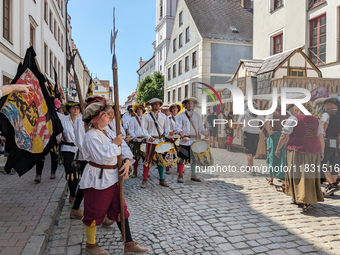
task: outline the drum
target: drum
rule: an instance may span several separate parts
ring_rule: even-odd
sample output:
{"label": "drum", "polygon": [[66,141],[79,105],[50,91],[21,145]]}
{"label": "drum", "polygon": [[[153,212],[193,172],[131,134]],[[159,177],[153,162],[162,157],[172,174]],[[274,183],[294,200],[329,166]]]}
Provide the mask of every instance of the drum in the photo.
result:
{"label": "drum", "polygon": [[198,139],[200,140],[196,140],[191,146],[191,149],[198,165],[205,166],[211,166],[213,163],[213,158],[207,141],[202,139]]}
{"label": "drum", "polygon": [[163,142],[159,144],[158,144],[155,149],[155,155],[157,159],[158,163],[158,165],[165,167],[171,166],[172,165],[177,162],[178,159],[176,150],[171,142]]}
{"label": "drum", "polygon": [[181,137],[178,137],[175,141],[176,149],[178,153],[179,151],[179,145],[181,144],[179,144]]}
{"label": "drum", "polygon": [[142,143],[140,146],[140,149],[142,153],[142,157],[145,158],[146,152],[146,143]]}

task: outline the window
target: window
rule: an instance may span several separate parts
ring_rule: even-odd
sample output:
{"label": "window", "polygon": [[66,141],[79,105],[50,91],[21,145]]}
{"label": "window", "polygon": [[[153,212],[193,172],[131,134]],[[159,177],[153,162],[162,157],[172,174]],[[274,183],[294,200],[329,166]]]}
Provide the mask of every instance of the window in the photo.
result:
{"label": "window", "polygon": [[64,51],[63,47],[63,43],[64,39],[63,34],[61,34],[61,47],[62,51]]}
{"label": "window", "polygon": [[49,74],[52,79],[53,76],[53,64],[52,59],[53,61],[53,54],[51,50],[50,53],[50,60],[49,58],[50,62],[50,73]]}
{"label": "window", "polygon": [[178,89],[178,101],[181,101],[182,100],[181,95],[182,97],[181,88],[180,86]]}
{"label": "window", "polygon": [[273,53],[274,55],[282,52],[283,50],[283,35],[282,33],[278,35],[273,38]]}
{"label": "window", "polygon": [[192,66],[194,69],[197,65],[197,51],[196,51],[192,53]]}
{"label": "window", "polygon": [[61,65],[60,67],[60,62],[58,62],[58,75],[59,81],[58,81],[60,84],[60,71]]}
{"label": "window", "polygon": [[48,73],[48,47],[45,43],[44,45],[44,72],[47,73]]}
{"label": "window", "polygon": [[290,72],[290,76],[301,77],[305,77],[305,70],[293,69],[291,69]]}
{"label": "window", "polygon": [[173,92],[173,96],[172,101],[175,102],[176,102],[176,91],[174,88]]}
{"label": "window", "polygon": [[35,45],[35,29],[31,24],[30,27],[30,42],[34,48]]}
{"label": "window", "polygon": [[50,9],[49,18],[49,27],[51,32],[53,33],[53,17],[52,12]]}
{"label": "window", "polygon": [[[60,86],[63,87],[63,74],[64,70],[62,65],[61,68],[60,80],[59,83],[60,81]],[[86,84],[88,84],[87,82]]]}
{"label": "window", "polygon": [[160,3],[160,19],[164,18],[163,17],[163,0],[161,0]]}
{"label": "window", "polygon": [[95,90],[98,90],[98,86],[95,86]]}
{"label": "window", "polygon": [[189,56],[188,56],[186,57],[185,58],[185,72],[189,71]]}
{"label": "window", "polygon": [[10,41],[10,35],[11,37],[10,30],[10,22],[11,20],[10,11],[11,5],[10,7],[11,1],[9,0],[3,0],[3,37],[9,41]]}
{"label": "window", "polygon": [[244,88],[245,82],[244,78],[239,78],[237,81],[237,85],[244,93]]}
{"label": "window", "polygon": [[179,36],[179,47],[180,49],[183,45],[182,40],[182,32]]}
{"label": "window", "polygon": [[182,61],[183,60],[179,61],[178,71],[178,75],[181,75],[182,73]]}
{"label": "window", "polygon": [[54,21],[54,36],[57,41],[57,23],[55,19]]}
{"label": "window", "polygon": [[313,63],[317,65],[324,64],[326,60],[326,15],[322,15],[322,16],[310,21],[310,29],[311,39],[309,52],[310,54],[310,59],[311,59]]}
{"label": "window", "polygon": [[[54,57],[54,69],[57,69],[57,59],[58,58]],[[54,77],[55,82],[56,82],[56,78],[58,77]],[[55,70],[56,72],[58,71],[56,70]]]}
{"label": "window", "polygon": [[171,101],[171,93],[172,92],[168,91],[168,103],[172,102]]}
{"label": "window", "polygon": [[183,12],[182,10],[179,14],[179,25],[180,27],[183,23]]}
{"label": "window", "polygon": [[44,1],[44,19],[48,25],[48,5],[46,1]]}
{"label": "window", "polygon": [[159,59],[162,60],[162,48],[159,52]]}
{"label": "window", "polygon": [[309,8],[311,8],[321,3],[325,2],[325,0],[309,0]]}
{"label": "window", "polygon": [[176,40],[177,42],[176,37],[173,41],[173,52],[176,52],[177,48],[176,50]]}
{"label": "window", "polygon": [[60,28],[58,26],[58,43],[60,47]]}
{"label": "window", "polygon": [[3,85],[7,85],[11,83],[12,79],[4,75],[3,76]]}
{"label": "window", "polygon": [[185,85],[185,93],[184,98],[187,98],[188,96],[188,85]]}
{"label": "window", "polygon": [[284,0],[274,0],[273,5],[273,10],[275,10],[279,8],[284,5]]}
{"label": "window", "polygon": [[61,3],[61,13],[64,18],[64,0],[62,0]]}
{"label": "window", "polygon": [[171,68],[172,67],[168,68],[168,80],[171,80]]}
{"label": "window", "polygon": [[189,27],[187,27],[186,30],[186,44],[188,42],[190,38]]}
{"label": "window", "polygon": [[173,78],[177,77],[176,76],[176,64],[174,64],[173,67]]}
{"label": "window", "polygon": [[162,71],[162,65],[160,65],[160,69],[158,70]]}
{"label": "window", "polygon": [[196,82],[192,82],[191,87],[191,91],[192,97],[196,97],[196,90],[197,90],[196,86]]}

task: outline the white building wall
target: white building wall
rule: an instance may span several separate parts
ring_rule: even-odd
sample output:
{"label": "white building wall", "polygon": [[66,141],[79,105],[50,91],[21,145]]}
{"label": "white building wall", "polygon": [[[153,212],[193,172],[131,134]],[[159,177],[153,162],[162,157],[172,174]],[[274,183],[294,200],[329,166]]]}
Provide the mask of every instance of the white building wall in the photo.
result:
{"label": "white building wall", "polygon": [[254,40],[253,47],[253,53],[254,59],[263,59],[273,54],[273,36],[277,35],[283,32],[283,52],[301,46],[305,46],[304,52],[309,56],[310,38],[310,21],[321,15],[326,14],[326,63],[317,67],[322,71],[322,76],[326,78],[340,78],[339,67],[340,69],[340,44],[339,40],[340,36],[340,0],[334,0],[328,1],[315,7],[309,8],[308,4],[309,0],[293,1],[284,1],[284,6],[272,11],[272,6],[273,0],[258,0],[254,2],[254,31],[253,36]]}
{"label": "white building wall", "polygon": [[[4,75],[12,79],[15,76],[19,62],[23,60],[27,49],[30,45],[30,24],[35,28],[34,42],[33,46],[37,55],[37,60],[42,72],[50,76],[49,67],[49,51],[53,51],[53,64],[55,55],[57,58],[57,63],[56,70],[58,74],[58,62],[60,62],[60,73],[63,66],[64,73],[66,69],[65,46],[66,42],[65,19],[65,1],[63,8],[63,17],[61,14],[61,7],[60,10],[56,1],[50,0],[46,0],[48,4],[48,13],[47,15],[49,23],[49,11],[52,11],[53,19],[53,23],[55,19],[57,23],[57,36],[58,34],[58,27],[60,30],[60,34],[63,34],[64,43],[63,41],[64,51],[62,50],[57,41],[52,33],[49,28],[49,26],[44,19],[44,1],[37,1],[11,0],[10,19],[11,24],[10,29],[11,36],[9,41],[3,37],[3,26],[0,27],[0,83],[2,85]],[[44,44],[48,45],[48,70],[45,70],[44,59]],[[67,75],[59,73],[60,84],[65,84]],[[0,6],[0,10],[1,24],[3,20],[3,3]],[[60,37],[60,46],[61,44],[61,35]],[[54,81],[54,73],[52,76]]]}

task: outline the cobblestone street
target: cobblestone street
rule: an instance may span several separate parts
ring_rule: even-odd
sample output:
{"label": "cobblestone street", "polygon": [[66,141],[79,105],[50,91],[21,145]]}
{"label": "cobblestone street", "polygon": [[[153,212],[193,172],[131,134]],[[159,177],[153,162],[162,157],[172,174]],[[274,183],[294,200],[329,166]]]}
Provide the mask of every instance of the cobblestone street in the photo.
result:
{"label": "cobblestone street", "polygon": [[[284,254],[340,254],[340,194],[325,198],[325,202],[315,205],[306,213],[302,213],[301,209],[291,203],[291,199],[282,193],[276,192],[274,186],[269,186],[265,180],[266,174],[251,176],[247,173],[229,173],[197,174],[205,180],[201,183],[196,183],[189,180],[189,168],[185,168],[185,181],[182,185],[177,183],[177,174],[174,166],[171,174],[164,177],[170,185],[170,189],[158,185],[158,173],[156,169],[152,168],[147,188],[142,190],[140,186],[142,179],[142,168],[140,164],[138,178],[127,180],[125,184],[125,199],[131,214],[129,219],[133,239],[152,250],[150,254],[271,254],[279,255]],[[84,228],[81,221],[69,219],[70,206],[68,202],[68,196],[65,196],[64,205],[60,215],[57,219],[45,251],[44,255],[61,254],[83,254],[86,241]],[[97,227],[97,242],[112,254],[123,254],[123,247],[118,228],[115,224],[108,228]],[[242,153],[230,152],[220,149],[211,149],[217,165],[234,165],[238,168],[246,163],[246,156]],[[255,160],[256,165],[264,165],[266,160]]]}

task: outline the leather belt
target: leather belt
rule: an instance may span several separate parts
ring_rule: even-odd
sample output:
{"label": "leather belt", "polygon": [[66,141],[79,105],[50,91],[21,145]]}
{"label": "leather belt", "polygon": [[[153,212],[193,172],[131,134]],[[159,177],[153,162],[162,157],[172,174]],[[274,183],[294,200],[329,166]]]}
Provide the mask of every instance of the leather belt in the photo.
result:
{"label": "leather belt", "polygon": [[163,137],[157,136],[151,136],[156,139],[161,139]]}
{"label": "leather belt", "polygon": [[117,163],[116,165],[100,165],[95,163],[91,161],[90,160],[89,164],[94,167],[99,168],[101,169],[100,176],[99,174],[99,179],[103,178],[102,177],[103,171],[103,169],[110,169],[112,170],[117,168],[118,167]]}
{"label": "leather belt", "polygon": [[77,146],[73,143],[65,142],[66,141],[61,141],[61,144],[64,145],[75,147]]}

